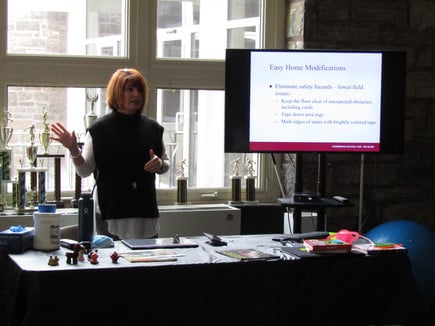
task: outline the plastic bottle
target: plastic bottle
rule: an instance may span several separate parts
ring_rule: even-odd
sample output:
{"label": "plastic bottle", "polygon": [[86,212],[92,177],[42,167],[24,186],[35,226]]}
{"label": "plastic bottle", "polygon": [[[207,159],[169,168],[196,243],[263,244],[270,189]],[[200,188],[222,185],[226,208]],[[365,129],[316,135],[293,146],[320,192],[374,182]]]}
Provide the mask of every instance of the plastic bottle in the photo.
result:
{"label": "plastic bottle", "polygon": [[82,193],[82,194],[78,202],[78,215],[79,213],[78,220],[78,241],[92,241],[94,233],[94,201],[92,197],[92,193]]}
{"label": "plastic bottle", "polygon": [[36,250],[40,250],[47,251],[56,250],[60,248],[60,222],[61,214],[56,213],[56,205],[44,204],[40,204],[38,207],[38,211],[33,213],[34,225],[34,229],[33,248]]}

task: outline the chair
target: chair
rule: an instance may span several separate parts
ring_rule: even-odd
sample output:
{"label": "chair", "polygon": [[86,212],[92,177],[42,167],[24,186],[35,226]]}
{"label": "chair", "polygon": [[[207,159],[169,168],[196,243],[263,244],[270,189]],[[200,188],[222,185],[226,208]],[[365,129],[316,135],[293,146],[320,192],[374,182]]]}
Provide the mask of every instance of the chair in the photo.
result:
{"label": "chair", "polygon": [[70,225],[61,227],[60,229],[60,233],[61,239],[69,239],[78,241],[78,224],[74,224],[76,225]]}

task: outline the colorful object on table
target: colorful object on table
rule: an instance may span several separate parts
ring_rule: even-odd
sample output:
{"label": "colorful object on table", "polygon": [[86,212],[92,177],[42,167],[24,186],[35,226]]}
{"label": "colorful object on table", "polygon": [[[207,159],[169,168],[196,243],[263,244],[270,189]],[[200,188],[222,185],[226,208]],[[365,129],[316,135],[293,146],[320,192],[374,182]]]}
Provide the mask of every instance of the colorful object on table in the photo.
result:
{"label": "colorful object on table", "polygon": [[10,226],[9,230],[12,232],[21,232],[25,230],[25,228],[23,226],[19,225],[17,226]]}
{"label": "colorful object on table", "polygon": [[103,235],[95,235],[91,243],[92,248],[107,248],[114,247],[114,243],[113,239],[107,236]]}
{"label": "colorful object on table", "polygon": [[352,244],[343,241],[338,239],[304,239],[303,242],[304,246],[308,252],[321,253],[346,253],[350,252],[352,248]]}
{"label": "colorful object on table", "polygon": [[328,240],[337,241],[335,240],[340,240],[347,243],[352,243],[359,238],[359,233],[355,231],[351,231],[344,229],[343,229],[335,233],[331,233],[327,238]]}
{"label": "colorful object on table", "polygon": [[84,250],[84,247],[77,243],[78,244],[74,244],[74,251],[72,252],[68,252],[65,254],[67,258],[67,264],[71,264],[74,265],[78,263],[79,257],[80,252]]}
{"label": "colorful object on table", "polygon": [[89,258],[90,263],[92,264],[96,264],[100,263],[98,261],[99,254],[98,256],[97,251],[94,251],[90,252],[88,256]]}
{"label": "colorful object on table", "polygon": [[390,249],[402,247],[402,244],[389,242],[382,242],[380,243],[376,243],[375,242],[374,247],[381,249]]}
{"label": "colorful object on table", "polygon": [[78,261],[82,262],[85,261],[84,254],[86,250],[86,248],[82,245],[80,245],[80,249],[78,253],[78,258],[77,256]]}
{"label": "colorful object on table", "polygon": [[118,263],[118,258],[119,260],[120,256],[115,250],[110,256],[111,260],[112,258],[112,263]]}
{"label": "colorful object on table", "polygon": [[59,258],[56,256],[50,256],[49,258],[48,265],[52,266],[56,266],[59,265]]}

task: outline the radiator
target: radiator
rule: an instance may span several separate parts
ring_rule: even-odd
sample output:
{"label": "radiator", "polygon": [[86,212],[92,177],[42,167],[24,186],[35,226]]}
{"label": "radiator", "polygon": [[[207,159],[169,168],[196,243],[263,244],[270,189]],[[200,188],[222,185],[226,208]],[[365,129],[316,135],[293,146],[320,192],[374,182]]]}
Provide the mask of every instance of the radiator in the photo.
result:
{"label": "radiator", "polygon": [[[158,237],[171,237],[176,234],[180,236],[192,236],[201,235],[205,232],[217,235],[237,235],[241,233],[241,213],[240,209],[224,204],[211,204],[209,205],[175,205],[159,206],[160,216],[160,223],[161,229]],[[12,212],[9,214],[4,214],[0,215],[0,231],[7,229],[12,225],[33,226],[33,213],[22,215],[17,215]],[[77,209],[59,209],[56,211],[62,214],[60,226],[72,225],[78,223]]]}
{"label": "radiator", "polygon": [[[0,231],[2,231],[10,228],[10,226],[17,226],[19,225],[29,227],[33,227],[34,225],[33,216],[33,212],[29,212],[24,214],[18,214],[13,210],[8,211],[0,214]],[[57,209],[56,212],[61,214],[61,219],[60,226],[66,226],[78,223],[77,209]]]}
{"label": "radiator", "polygon": [[216,235],[238,235],[241,231],[241,213],[240,209],[224,204],[212,204],[208,205],[168,205],[159,206],[160,216],[160,228],[159,237],[171,237],[176,234],[180,236],[194,236],[201,235],[205,232]]}

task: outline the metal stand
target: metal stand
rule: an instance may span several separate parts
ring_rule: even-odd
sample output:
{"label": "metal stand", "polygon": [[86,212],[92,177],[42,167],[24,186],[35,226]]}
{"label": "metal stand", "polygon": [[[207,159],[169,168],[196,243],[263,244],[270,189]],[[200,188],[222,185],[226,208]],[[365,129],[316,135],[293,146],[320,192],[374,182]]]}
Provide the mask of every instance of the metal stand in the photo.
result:
{"label": "metal stand", "polygon": [[[302,223],[302,210],[315,210],[317,213],[317,224],[316,231],[326,231],[325,218],[326,218],[325,209],[329,207],[334,208],[347,207],[351,207],[354,205],[350,203],[342,203],[333,199],[326,198],[321,198],[320,201],[306,202],[294,202],[293,198],[281,198],[277,200],[281,203],[281,205],[287,208],[293,208],[293,228],[292,233],[301,233]],[[325,154],[318,154],[318,166],[317,187],[317,191],[321,197],[323,197],[325,190]],[[302,158],[302,154],[296,154],[296,164],[295,187],[295,193],[303,193]]]}
{"label": "metal stand", "polygon": [[[66,155],[60,154],[40,154],[36,156],[38,157],[36,158],[53,158],[54,160],[54,177],[55,181],[54,186],[54,202],[58,208],[62,208],[64,205],[62,200],[61,199],[61,159]],[[35,167],[36,165],[37,159],[36,161],[35,159]]]}
{"label": "metal stand", "polygon": [[232,188],[232,192],[231,201],[228,203],[233,204],[242,203],[241,194],[241,183],[242,177],[240,176],[231,176],[230,178],[231,180]]}
{"label": "metal stand", "polygon": [[[18,175],[17,198],[17,209],[19,212],[29,210],[36,210],[36,204],[39,204],[45,202],[45,197],[46,193],[45,188],[45,178],[47,169],[41,168],[31,167],[33,168],[22,168],[18,169]],[[26,206],[26,173],[37,176],[38,182],[37,188],[31,190],[33,191],[37,191],[36,201],[31,203],[29,207]]]}
{"label": "metal stand", "polygon": [[[78,201],[81,196],[82,190],[82,178],[77,174],[75,174],[75,186],[74,197],[71,201],[71,207],[76,208],[78,208]],[[84,144],[84,143],[81,142],[77,144],[80,150],[81,150]]]}
{"label": "metal stand", "polygon": [[177,204],[186,204],[188,203],[187,198],[187,177],[178,177],[177,180]]}
{"label": "metal stand", "polygon": [[0,162],[2,169],[1,174],[0,176],[1,180],[10,180],[10,164],[12,153],[13,152],[9,149],[4,149],[0,150]]}
{"label": "metal stand", "polygon": [[258,202],[255,198],[255,181],[256,177],[254,176],[245,176],[246,188],[246,202],[249,203],[253,204],[254,203],[258,203]]}
{"label": "metal stand", "polygon": [[[298,153],[296,156],[296,167],[295,176],[294,193],[303,193],[303,154]],[[318,165],[317,188],[317,192],[323,197],[325,190],[325,154],[318,154]],[[300,233],[301,231],[302,207],[293,207],[293,233]],[[321,207],[317,207],[317,230],[324,230],[325,226],[325,210]]]}
{"label": "metal stand", "polygon": [[[321,153],[323,154],[318,154],[318,165],[317,186],[317,190],[318,194],[322,197],[325,192],[325,154]],[[295,193],[303,193],[303,159],[302,154],[296,154],[296,164],[295,187]],[[301,233],[301,215],[302,207],[293,207],[293,233]],[[325,209],[320,206],[316,208],[317,212],[317,225],[316,229],[323,231],[325,228]]]}

